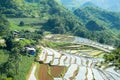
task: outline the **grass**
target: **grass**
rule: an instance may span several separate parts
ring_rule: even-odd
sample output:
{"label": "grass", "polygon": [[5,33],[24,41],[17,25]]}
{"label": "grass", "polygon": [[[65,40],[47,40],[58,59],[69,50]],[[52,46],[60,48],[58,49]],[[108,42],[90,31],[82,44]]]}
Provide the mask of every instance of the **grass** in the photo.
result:
{"label": "grass", "polygon": [[[19,69],[19,73],[16,75],[14,80],[26,80],[26,76],[28,72],[29,71],[31,66],[34,61],[34,57],[32,56],[30,57],[21,55],[21,60],[19,64],[18,71]],[[8,52],[4,50],[0,50],[0,65],[3,64],[8,61],[9,54],[8,53]],[[7,78],[7,80],[8,80],[8,79]],[[12,79],[11,78],[11,80],[12,80]]]}
{"label": "grass", "polygon": [[20,64],[19,69],[19,74],[15,76],[15,80],[26,80],[26,76],[29,71],[31,67],[33,62],[34,62],[34,57],[32,55],[31,57],[27,56],[23,56],[22,55]]}
{"label": "grass", "polygon": [[97,56],[94,57],[96,58],[103,58],[106,53],[102,52],[104,53],[102,53]]}
{"label": "grass", "polygon": [[0,65],[3,63],[7,62],[9,56],[10,55],[5,52],[6,51],[1,50],[0,51]]}
{"label": "grass", "polygon": [[115,34],[119,35],[120,33],[119,29],[117,29],[113,28],[112,30]]}
{"label": "grass", "polygon": [[43,20],[41,20],[38,18],[8,18],[8,22],[9,21],[17,25],[19,25],[20,21],[22,21],[26,24],[35,23],[43,22]]}
{"label": "grass", "polygon": [[102,52],[103,54],[103,51],[95,50],[94,52],[90,53],[90,55],[95,56],[97,56],[101,54]]}
{"label": "grass", "polygon": [[11,25],[10,29],[11,31],[14,30],[27,30],[34,31],[36,28],[28,26],[19,26],[13,23],[9,24]]}
{"label": "grass", "polygon": [[50,77],[52,77],[53,80],[54,78],[51,73],[50,66],[48,65],[47,64],[48,68],[48,73]]}
{"label": "grass", "polygon": [[[11,26],[10,29],[11,30],[28,30],[33,31],[42,27],[42,26],[46,21],[47,20],[36,18],[8,18],[8,22],[9,21]],[[23,21],[25,26],[18,26],[21,21]]]}

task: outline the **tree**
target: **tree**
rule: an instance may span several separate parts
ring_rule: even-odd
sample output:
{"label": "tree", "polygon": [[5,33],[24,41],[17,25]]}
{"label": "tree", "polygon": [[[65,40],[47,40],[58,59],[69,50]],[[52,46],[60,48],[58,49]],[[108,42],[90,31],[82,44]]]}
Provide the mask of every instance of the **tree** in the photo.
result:
{"label": "tree", "polygon": [[86,24],[86,28],[89,30],[94,31],[99,31],[105,29],[99,25],[94,21],[90,20],[92,21],[90,21]]}
{"label": "tree", "polygon": [[116,66],[116,69],[120,69],[120,49],[117,49],[112,52],[108,54],[105,54],[104,56],[106,64],[107,63],[112,63],[113,66]]}
{"label": "tree", "polygon": [[99,42],[101,43],[105,43],[104,38],[100,38]]}
{"label": "tree", "polygon": [[20,21],[19,26],[24,26],[24,22],[22,21]]}
{"label": "tree", "polygon": [[53,33],[60,34],[64,34],[66,32],[65,28],[63,24],[59,24],[61,25],[55,27],[53,31]]}
{"label": "tree", "polygon": [[86,37],[86,33],[85,30],[79,28],[77,29],[76,29],[74,33],[76,36],[85,37]]}
{"label": "tree", "polygon": [[11,50],[14,46],[14,38],[12,34],[13,33],[7,33],[9,34],[5,36],[7,37],[3,38],[5,39],[6,47],[7,50],[11,51]]}
{"label": "tree", "polygon": [[2,7],[6,7],[9,8],[14,6],[14,4],[13,0],[0,0],[0,4]]}
{"label": "tree", "polygon": [[9,30],[10,25],[5,16],[4,16],[0,14],[0,36],[3,36],[7,34]]}

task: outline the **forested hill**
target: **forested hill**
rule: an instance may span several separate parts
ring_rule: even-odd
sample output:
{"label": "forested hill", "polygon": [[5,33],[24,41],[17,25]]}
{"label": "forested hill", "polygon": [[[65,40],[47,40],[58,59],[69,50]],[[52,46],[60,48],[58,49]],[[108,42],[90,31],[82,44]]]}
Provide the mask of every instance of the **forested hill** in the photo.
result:
{"label": "forested hill", "polygon": [[[1,13],[5,15],[10,18],[35,18],[37,17],[41,19],[45,19],[45,20],[44,24],[40,25],[42,29],[46,30],[44,31],[49,31],[53,33],[66,34],[74,35],[87,38],[96,41],[103,43],[111,44],[112,45],[116,44],[116,41],[118,41],[118,39],[116,35],[109,30],[106,26],[108,24],[103,24],[102,21],[98,20],[97,18],[93,16],[93,18],[92,19],[92,13],[95,11],[97,16],[97,10],[91,10],[91,11],[92,12],[88,13],[83,10],[80,14],[81,16],[79,16],[79,12],[79,9],[74,12],[79,18],[79,19],[71,12],[69,11],[55,0],[5,0],[2,2],[0,2]],[[110,19],[109,17],[113,17],[108,15],[112,15],[112,13],[110,14],[106,14],[108,17],[104,20],[111,21],[108,19]],[[86,23],[85,19],[86,21],[88,17],[88,21]],[[113,23],[109,23],[110,25]],[[90,18],[89,16],[90,14]],[[97,21],[95,20],[97,19]],[[118,25],[117,23],[116,25]],[[102,16],[102,13],[101,14]],[[116,20],[116,17],[115,18]]]}
{"label": "forested hill", "polygon": [[[87,30],[88,28],[88,25],[89,21],[94,21],[103,28],[105,28],[108,30],[106,31],[104,32],[110,34],[113,36],[117,35],[116,36],[118,37],[120,33],[119,34],[120,28],[120,17],[119,13],[108,11],[105,10],[98,7],[94,5],[90,6],[92,5],[88,6],[90,5],[86,6],[87,5],[83,6],[82,7],[75,10],[74,13],[78,18],[79,16],[79,19],[83,21],[85,23]],[[88,29],[91,29],[93,28],[93,25],[92,27],[90,23],[91,28]]]}
{"label": "forested hill", "polygon": [[89,20],[93,20],[104,26],[105,26],[111,29],[114,28],[119,29],[120,31],[120,26],[119,28],[120,24],[120,14],[118,13],[106,11],[102,9],[95,6],[87,6],[85,7],[76,9],[74,12],[74,14],[84,21],[85,22],[87,23]]}

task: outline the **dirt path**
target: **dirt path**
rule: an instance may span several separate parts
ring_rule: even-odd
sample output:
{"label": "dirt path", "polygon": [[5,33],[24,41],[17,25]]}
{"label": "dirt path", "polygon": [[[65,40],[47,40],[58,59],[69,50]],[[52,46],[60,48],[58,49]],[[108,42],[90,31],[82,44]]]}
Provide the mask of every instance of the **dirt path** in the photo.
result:
{"label": "dirt path", "polygon": [[28,80],[36,80],[35,73],[37,66],[35,63],[30,74],[30,78],[29,76]]}

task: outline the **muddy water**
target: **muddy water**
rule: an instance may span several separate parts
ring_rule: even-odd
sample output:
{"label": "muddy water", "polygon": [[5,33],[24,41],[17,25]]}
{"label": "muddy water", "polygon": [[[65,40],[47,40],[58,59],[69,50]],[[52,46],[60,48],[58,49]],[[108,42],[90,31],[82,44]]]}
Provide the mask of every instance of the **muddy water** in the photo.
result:
{"label": "muddy water", "polygon": [[62,73],[64,69],[64,67],[62,66],[52,66],[51,68],[50,66],[51,73],[53,76],[57,78],[63,75]]}
{"label": "muddy water", "polygon": [[52,78],[48,73],[48,66],[44,64],[43,64],[41,65],[40,66],[40,67],[38,71],[38,75],[37,73],[39,80],[54,80]]}

